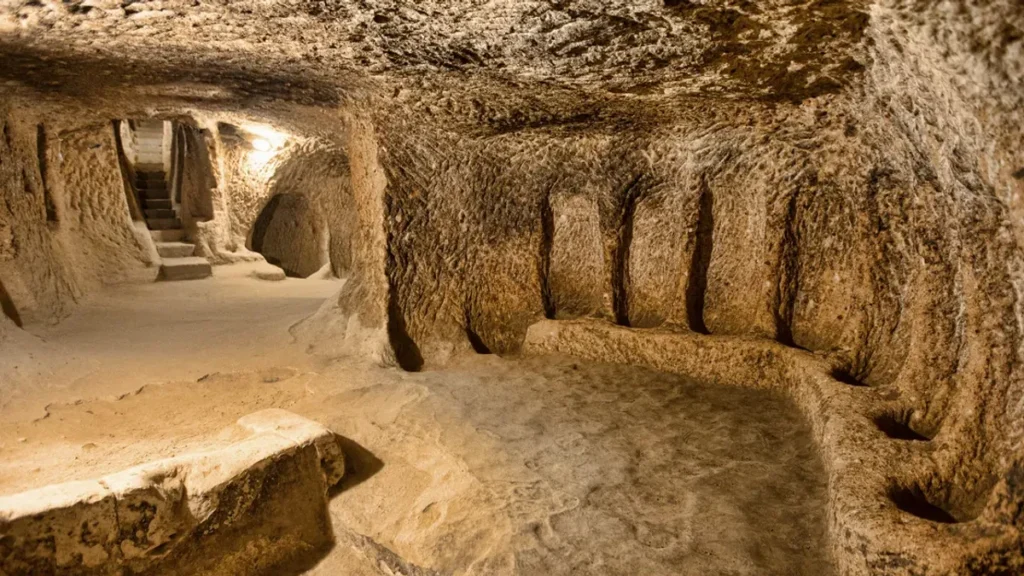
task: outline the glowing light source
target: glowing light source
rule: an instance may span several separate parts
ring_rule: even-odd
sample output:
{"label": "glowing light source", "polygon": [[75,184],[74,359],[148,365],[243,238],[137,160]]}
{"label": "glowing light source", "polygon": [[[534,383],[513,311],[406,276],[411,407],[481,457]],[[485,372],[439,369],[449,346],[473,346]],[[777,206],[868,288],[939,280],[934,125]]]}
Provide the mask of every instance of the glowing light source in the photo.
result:
{"label": "glowing light source", "polygon": [[[282,147],[288,139],[289,135],[278,131],[267,125],[255,124],[248,124],[242,126],[244,130],[253,136],[252,145],[260,151],[267,151],[270,149],[276,149]],[[258,148],[258,146],[267,146],[267,149]],[[258,144],[261,140],[264,144]]]}
{"label": "glowing light source", "polygon": [[243,125],[243,129],[251,135],[250,145],[252,149],[248,156],[248,164],[251,170],[259,170],[269,163],[287,143],[289,135],[275,130],[269,126],[257,124]]}

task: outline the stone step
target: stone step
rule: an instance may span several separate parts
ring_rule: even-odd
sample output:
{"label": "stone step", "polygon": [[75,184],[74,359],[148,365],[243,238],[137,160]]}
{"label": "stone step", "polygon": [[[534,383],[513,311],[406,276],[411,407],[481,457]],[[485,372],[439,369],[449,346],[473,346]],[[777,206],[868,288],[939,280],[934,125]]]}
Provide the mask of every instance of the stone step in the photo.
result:
{"label": "stone step", "polygon": [[168,190],[164,189],[157,189],[153,190],[139,190],[146,200],[158,199],[157,200],[161,199],[170,200],[170,194]]}
{"label": "stone step", "polygon": [[158,243],[163,242],[179,242],[184,238],[185,234],[183,229],[171,229],[167,230],[150,230],[150,234],[153,241]]}
{"label": "stone step", "polygon": [[185,258],[192,257],[195,251],[195,245],[190,243],[180,242],[157,242],[156,247],[158,254],[163,258]]}
{"label": "stone step", "polygon": [[160,273],[160,279],[169,281],[203,279],[212,275],[212,267],[206,259],[201,257],[183,257],[181,258],[164,258],[162,262]]}
{"label": "stone step", "polygon": [[145,202],[146,209],[164,209],[169,210],[173,208],[172,203],[170,199],[147,199]]}
{"label": "stone step", "polygon": [[181,229],[181,221],[177,218],[153,218],[155,219],[146,218],[147,225],[150,230],[158,230]]}
{"label": "stone step", "polygon": [[177,215],[173,209],[159,209],[148,207],[145,210],[145,215],[147,219],[173,219],[177,217]]}

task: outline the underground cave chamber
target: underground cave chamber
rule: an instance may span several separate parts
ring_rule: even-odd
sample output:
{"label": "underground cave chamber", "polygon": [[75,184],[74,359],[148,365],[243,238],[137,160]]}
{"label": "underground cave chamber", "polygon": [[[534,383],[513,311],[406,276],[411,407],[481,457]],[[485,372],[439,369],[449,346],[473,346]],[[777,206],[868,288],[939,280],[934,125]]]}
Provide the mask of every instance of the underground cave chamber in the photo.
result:
{"label": "underground cave chamber", "polygon": [[1024,208],[1024,11],[1015,2],[784,1],[516,2],[125,2],[0,2],[0,574],[700,575],[1024,575],[1024,365],[1022,361]]}

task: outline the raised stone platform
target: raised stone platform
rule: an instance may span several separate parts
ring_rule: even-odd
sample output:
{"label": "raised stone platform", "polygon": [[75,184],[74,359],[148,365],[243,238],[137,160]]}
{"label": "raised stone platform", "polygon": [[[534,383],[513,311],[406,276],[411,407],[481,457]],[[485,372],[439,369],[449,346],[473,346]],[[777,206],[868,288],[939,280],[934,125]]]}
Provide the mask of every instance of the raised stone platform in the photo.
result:
{"label": "raised stone platform", "polygon": [[180,242],[156,242],[157,251],[161,258],[185,258],[192,257],[195,252],[195,245],[190,243]]}
{"label": "raised stone platform", "polygon": [[191,256],[193,257],[170,258],[163,258],[159,275],[160,279],[170,281],[203,279],[212,276],[212,266],[206,258]]}
{"label": "raised stone platform", "polygon": [[873,387],[847,377],[840,355],[816,354],[762,339],[736,336],[716,336],[662,329],[633,329],[594,319],[557,321],[543,320],[530,327],[523,350],[528,354],[563,354],[591,360],[651,368],[725,386],[777,389],[792,399],[810,423],[829,476],[829,524],[832,553],[840,574],[851,576],[879,574],[919,575],[1024,574],[1024,533],[999,508],[1007,489],[1002,483],[977,497],[976,512],[969,515],[946,495],[958,492],[943,482],[936,453],[956,449],[956,443],[916,436],[899,417],[903,398],[891,388]]}
{"label": "raised stone platform", "polygon": [[228,447],[155,461],[96,479],[49,486],[0,498],[0,573],[11,576],[61,574],[102,575],[132,573],[185,574],[267,574],[332,544],[326,493],[344,475],[344,458],[337,437],[323,426],[284,410],[269,409],[246,416],[220,435],[233,441]]}

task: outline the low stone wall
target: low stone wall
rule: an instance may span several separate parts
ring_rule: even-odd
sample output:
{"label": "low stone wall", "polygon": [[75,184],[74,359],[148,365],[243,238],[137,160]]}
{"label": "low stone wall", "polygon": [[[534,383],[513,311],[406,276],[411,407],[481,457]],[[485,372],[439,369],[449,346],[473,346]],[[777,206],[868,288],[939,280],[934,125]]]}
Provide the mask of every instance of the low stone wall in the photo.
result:
{"label": "low stone wall", "polygon": [[[926,439],[901,428],[899,416],[907,400],[893,387],[869,387],[842,375],[840,359],[827,354],[815,354],[764,339],[621,327],[604,321],[590,319],[571,321],[542,321],[530,327],[523,351],[530,354],[559,353],[591,360],[649,367],[723,385],[777,389],[789,395],[809,420],[828,475],[831,550],[840,574],[854,576],[873,574],[899,575],[1024,574],[1024,534],[1011,524],[1000,521],[998,512],[985,505],[973,518],[946,511],[943,495],[955,492],[938,478],[934,453],[940,449],[951,449],[940,438]],[[998,454],[974,456],[997,459]]]}
{"label": "low stone wall", "polygon": [[234,575],[271,573],[278,567],[295,562],[332,544],[332,533],[327,508],[327,492],[344,474],[344,459],[336,436],[321,425],[283,410],[271,409],[248,415],[224,433],[236,441],[225,447],[152,462],[94,480],[69,482],[0,498],[0,572],[9,576],[59,574],[97,575],[134,573]]}

